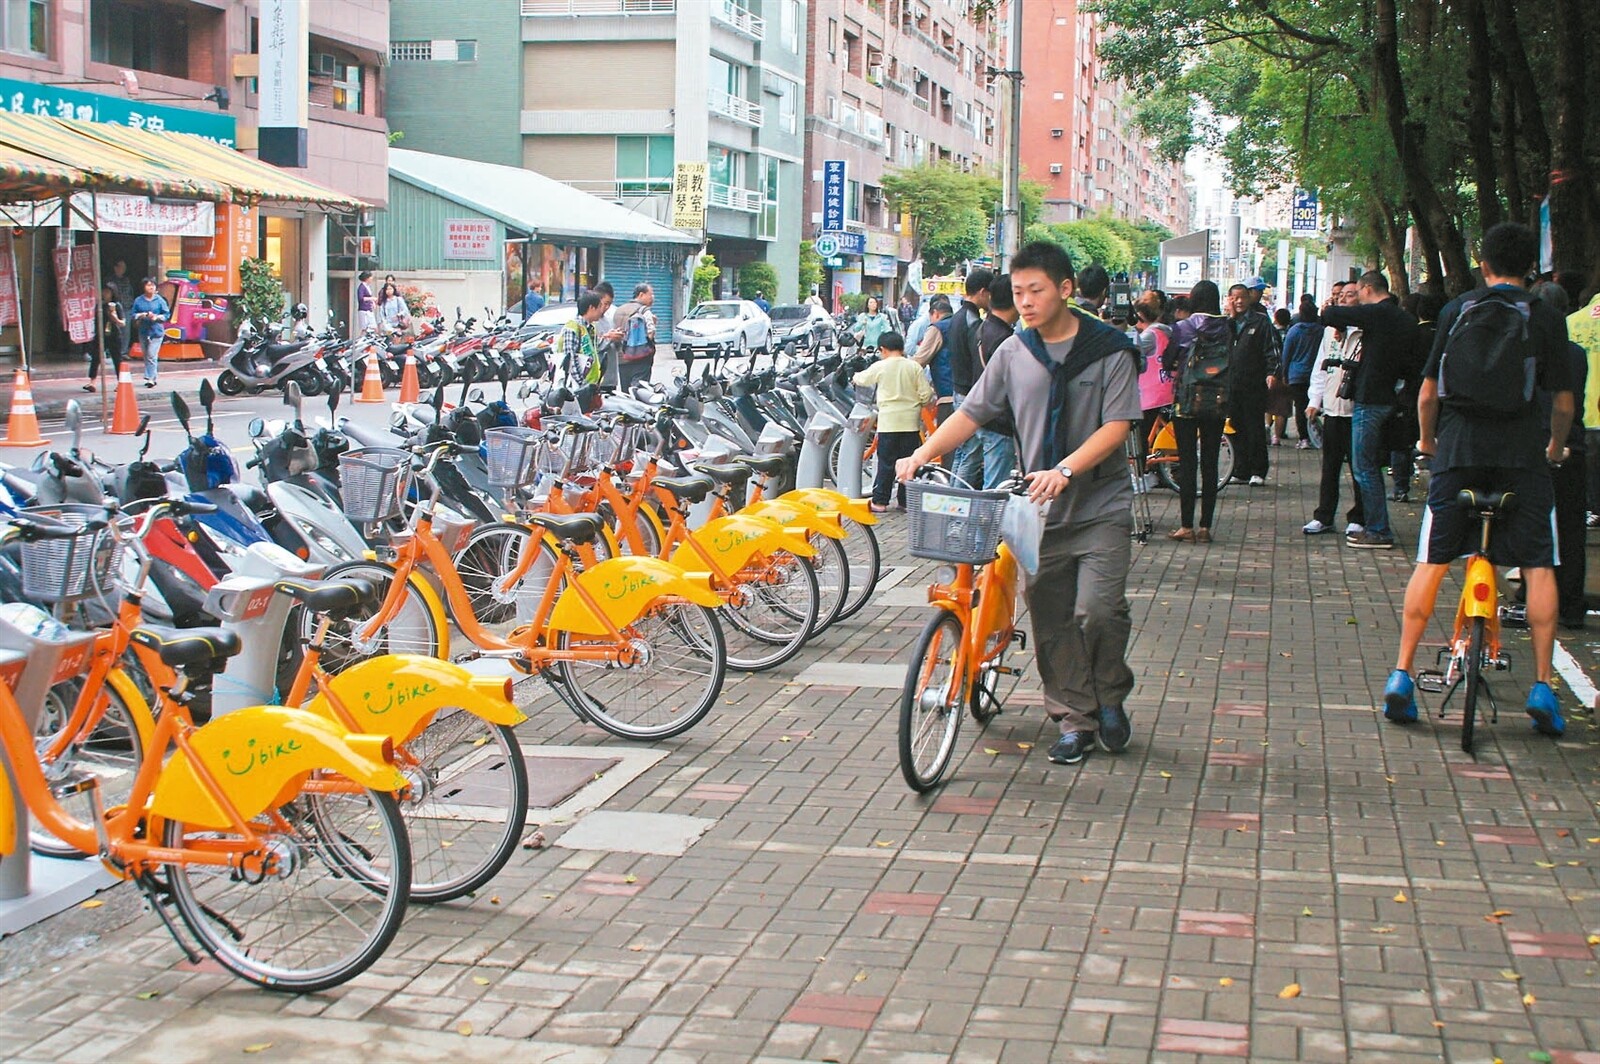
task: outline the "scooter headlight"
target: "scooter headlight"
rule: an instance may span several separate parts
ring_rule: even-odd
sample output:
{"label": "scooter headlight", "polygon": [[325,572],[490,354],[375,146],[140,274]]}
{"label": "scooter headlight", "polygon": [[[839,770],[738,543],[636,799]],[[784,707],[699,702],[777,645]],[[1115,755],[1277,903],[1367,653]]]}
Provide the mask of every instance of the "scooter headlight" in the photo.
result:
{"label": "scooter headlight", "polygon": [[304,539],[331,557],[344,560],[355,560],[344,548],[307,521],[291,515],[295,527]]}

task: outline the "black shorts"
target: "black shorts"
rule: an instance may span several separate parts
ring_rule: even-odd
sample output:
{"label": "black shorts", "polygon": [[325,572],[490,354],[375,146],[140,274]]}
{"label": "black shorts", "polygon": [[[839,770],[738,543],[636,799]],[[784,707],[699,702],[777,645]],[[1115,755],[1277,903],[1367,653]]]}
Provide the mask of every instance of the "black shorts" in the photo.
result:
{"label": "black shorts", "polygon": [[1462,467],[1434,473],[1429,480],[1428,497],[1419,537],[1418,563],[1448,564],[1460,556],[1477,551],[1481,543],[1481,526],[1477,514],[1456,502],[1462,489],[1515,493],[1514,512],[1496,517],[1490,540],[1490,558],[1497,566],[1554,567],[1557,563],[1554,493],[1549,472],[1536,468]]}

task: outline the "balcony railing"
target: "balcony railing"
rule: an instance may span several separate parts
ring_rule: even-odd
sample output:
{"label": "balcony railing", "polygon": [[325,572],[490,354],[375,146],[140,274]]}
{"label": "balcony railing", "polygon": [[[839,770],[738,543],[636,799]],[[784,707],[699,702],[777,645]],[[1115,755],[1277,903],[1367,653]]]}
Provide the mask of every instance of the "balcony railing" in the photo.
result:
{"label": "balcony railing", "polygon": [[521,0],[521,14],[526,17],[549,17],[667,15],[675,13],[678,0]]}
{"label": "balcony railing", "polygon": [[712,206],[750,213],[758,213],[762,205],[762,197],[759,191],[744,189],[713,182],[709,187],[708,203]]}
{"label": "balcony railing", "polygon": [[708,100],[709,108],[712,112],[759,129],[762,124],[764,111],[761,106],[723,91],[711,90]]}
{"label": "balcony railing", "polygon": [[733,0],[713,0],[711,8],[712,17],[741,34],[759,42],[764,39],[765,21],[738,4]]}
{"label": "balcony railing", "polygon": [[605,199],[617,201],[652,196],[669,196],[672,192],[673,178],[628,178],[577,180],[563,182],[569,186]]}

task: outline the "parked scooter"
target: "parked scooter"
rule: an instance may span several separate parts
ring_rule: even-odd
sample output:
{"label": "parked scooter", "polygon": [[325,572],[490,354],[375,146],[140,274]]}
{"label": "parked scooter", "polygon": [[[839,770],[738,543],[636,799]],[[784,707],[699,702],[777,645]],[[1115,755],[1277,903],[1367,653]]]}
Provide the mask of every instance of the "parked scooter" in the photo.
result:
{"label": "parked scooter", "polygon": [[[361,558],[368,545],[339,507],[338,499],[328,494],[317,472],[321,462],[318,450],[307,433],[303,418],[303,398],[292,381],[285,389],[285,403],[293,408],[294,418],[270,425],[261,418],[252,419],[248,429],[258,455],[246,465],[258,469],[276,521],[269,528],[276,543],[300,558],[325,567]],[[337,389],[329,394],[330,418],[336,415],[340,394]]]}
{"label": "parked scooter", "polygon": [[[274,335],[263,341],[247,321],[240,327],[239,336],[223,357],[227,367],[218,374],[216,387],[223,395],[258,394],[269,389],[280,388],[291,379],[298,381],[307,394],[320,394],[328,382],[317,365],[320,347],[307,339],[279,343]],[[303,322],[307,312],[304,304],[296,304],[293,313],[295,320]]]}

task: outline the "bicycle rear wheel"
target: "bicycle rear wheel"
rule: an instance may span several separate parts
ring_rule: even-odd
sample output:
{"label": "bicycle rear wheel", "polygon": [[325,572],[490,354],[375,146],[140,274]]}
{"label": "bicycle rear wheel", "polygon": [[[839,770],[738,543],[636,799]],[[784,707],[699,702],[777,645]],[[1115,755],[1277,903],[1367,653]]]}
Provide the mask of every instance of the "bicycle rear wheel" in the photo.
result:
{"label": "bicycle rear wheel", "polygon": [[841,543],[849,560],[850,572],[849,591],[839,619],[852,617],[865,607],[875,590],[881,575],[881,552],[873,526],[861,524],[848,517],[841,517],[841,526],[847,534]]}
{"label": "bicycle rear wheel", "polygon": [[[499,635],[506,635],[513,627],[532,622],[544,592],[557,567],[555,552],[541,535],[536,539],[530,527],[512,523],[500,523],[481,527],[473,532],[454,560],[474,615],[480,625]],[[517,568],[525,550],[537,551],[526,574],[514,584],[507,585],[506,576]]]}
{"label": "bicycle rear wheel", "polygon": [[[636,661],[626,665],[589,661],[559,661],[558,674],[567,698],[593,723],[617,736],[646,742],[680,735],[704,718],[720,693],[727,665],[723,634],[715,612],[692,603],[662,601],[621,632],[634,649]],[[611,645],[564,632],[558,633],[558,647],[563,650]]]}
{"label": "bicycle rear wheel", "polygon": [[1462,735],[1461,744],[1463,751],[1469,754],[1473,752],[1477,703],[1479,690],[1486,629],[1485,618],[1478,617],[1473,619],[1466,660],[1463,666],[1463,684],[1465,688],[1462,714]]}
{"label": "bicycle rear wheel", "polygon": [[[179,862],[164,866],[179,915],[207,953],[235,975],[270,990],[310,993],[340,985],[368,968],[388,948],[404,917],[411,876],[411,853],[405,827],[393,795],[366,790],[329,803],[316,801],[324,796],[303,795],[287,807],[261,815],[251,824],[262,840],[258,849],[242,853],[242,869]],[[162,844],[170,849],[212,853],[242,849],[243,841],[234,831],[188,827],[176,821],[165,821]]]}
{"label": "bicycle rear wheel", "polygon": [[[149,709],[132,680],[118,669],[109,674],[103,689],[109,703],[94,726],[74,737],[58,758],[43,766],[48,777],[80,770],[98,777],[101,805],[107,812],[126,803],[144,753],[142,734],[154,729]],[[81,694],[83,681],[77,677],[50,690],[36,733],[36,745],[41,755],[70,721]],[[36,855],[80,860],[91,855],[63,842],[30,817],[29,846]],[[58,800],[81,823],[93,824],[93,804],[87,791]]]}
{"label": "bicycle rear wheel", "polygon": [[811,536],[810,542],[817,554],[810,560],[819,591],[819,613],[811,635],[815,635],[825,630],[841,616],[849,596],[851,573],[849,559],[842,542],[819,534]]}
{"label": "bicycle rear wheel", "polygon": [[786,551],[780,550],[755,558],[735,577],[737,584],[733,598],[721,612],[727,644],[727,666],[742,671],[758,671],[773,668],[793,657],[813,632],[819,612],[818,582],[809,562]]}
{"label": "bicycle rear wheel", "polygon": [[941,610],[924,628],[909,666],[901,698],[898,743],[900,769],[908,785],[917,792],[926,792],[939,783],[951,760],[963,713],[963,678],[959,673],[964,632],[960,619],[949,610]]}

